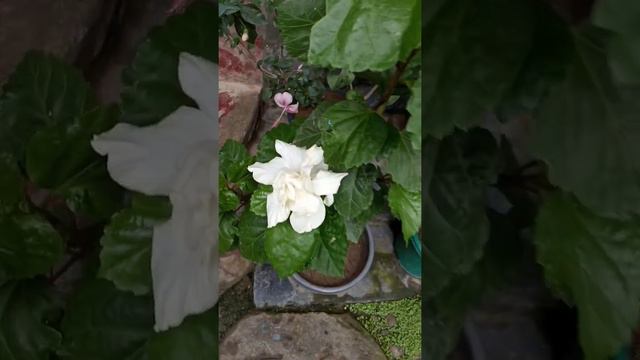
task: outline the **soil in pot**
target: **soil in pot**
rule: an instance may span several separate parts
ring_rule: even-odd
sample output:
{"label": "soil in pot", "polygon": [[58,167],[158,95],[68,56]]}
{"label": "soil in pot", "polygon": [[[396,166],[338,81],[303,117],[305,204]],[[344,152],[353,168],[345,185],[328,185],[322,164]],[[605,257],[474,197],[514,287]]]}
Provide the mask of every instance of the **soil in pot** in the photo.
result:
{"label": "soil in pot", "polygon": [[325,287],[335,287],[344,285],[356,278],[366,265],[369,251],[369,243],[366,237],[363,234],[358,243],[350,243],[345,261],[344,277],[335,277],[329,276],[313,271],[309,270],[299,273],[300,276],[313,284]]}

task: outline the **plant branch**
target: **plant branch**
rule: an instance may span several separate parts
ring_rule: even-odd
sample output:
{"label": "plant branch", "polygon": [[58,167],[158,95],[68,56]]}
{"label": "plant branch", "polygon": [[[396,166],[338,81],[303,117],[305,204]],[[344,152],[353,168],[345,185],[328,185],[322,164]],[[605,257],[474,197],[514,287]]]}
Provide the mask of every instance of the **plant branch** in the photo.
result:
{"label": "plant branch", "polygon": [[396,69],[390,78],[387,86],[382,96],[378,101],[373,107],[375,110],[382,106],[388,101],[399,82],[400,78],[406,69],[411,60],[417,53],[419,49],[414,49],[407,58],[404,62],[400,62],[396,65]]}

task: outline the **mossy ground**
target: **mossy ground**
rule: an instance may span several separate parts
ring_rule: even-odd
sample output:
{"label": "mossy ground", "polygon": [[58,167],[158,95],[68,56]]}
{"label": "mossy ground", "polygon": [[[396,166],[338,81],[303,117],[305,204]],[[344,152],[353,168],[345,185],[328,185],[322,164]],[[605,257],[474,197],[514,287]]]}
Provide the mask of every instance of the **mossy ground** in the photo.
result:
{"label": "mossy ground", "polygon": [[387,357],[391,359],[405,359],[409,360],[420,359],[421,349],[421,300],[419,296],[395,301],[346,305],[346,309],[352,313],[363,326],[376,340]]}

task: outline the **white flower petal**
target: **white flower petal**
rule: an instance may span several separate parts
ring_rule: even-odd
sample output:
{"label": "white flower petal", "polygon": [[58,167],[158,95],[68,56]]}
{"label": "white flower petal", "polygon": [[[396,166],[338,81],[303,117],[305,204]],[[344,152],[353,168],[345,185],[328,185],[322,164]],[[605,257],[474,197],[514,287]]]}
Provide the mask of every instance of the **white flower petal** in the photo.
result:
{"label": "white flower petal", "polygon": [[340,185],[341,180],[349,173],[334,173],[330,171],[320,170],[312,180],[315,195],[331,195],[337,193]]}
{"label": "white flower petal", "polygon": [[334,198],[332,194],[331,194],[324,196],[323,203],[328,207],[330,207],[334,202]]}
{"label": "white flower petal", "polygon": [[324,159],[323,155],[324,153],[322,148],[314,145],[305,151],[305,157],[303,162],[302,167],[306,169],[311,169],[319,165],[323,164]]}
{"label": "white flower petal", "polygon": [[267,185],[272,185],[276,178],[279,173],[284,169],[286,165],[284,159],[276,157],[267,163],[256,162],[248,167],[248,171],[252,173],[254,180],[259,183]]}
{"label": "white flower petal", "polygon": [[324,206],[319,206],[315,212],[310,213],[296,212],[292,212],[290,219],[291,224],[293,229],[298,233],[304,233],[309,232],[319,227],[323,223],[326,214],[326,210]]}
{"label": "white flower petal", "polygon": [[171,219],[165,223],[154,227],[151,264],[155,315],[155,331],[162,331],[181,324],[185,317],[205,311],[214,306],[218,298],[218,262],[214,196],[202,197],[195,203],[186,196],[177,193],[170,195],[173,207]]}
{"label": "white flower petal", "polygon": [[206,113],[213,119],[217,119],[218,109],[217,97],[218,89],[218,73],[216,64],[203,58],[183,52],[179,56],[178,76],[183,91],[195,101],[200,109]]}
{"label": "white flower petal", "polygon": [[316,212],[319,207],[324,207],[323,203],[320,197],[308,192],[303,190],[299,190],[295,192],[293,204],[291,206],[291,212],[311,213]]}
{"label": "white flower petal", "polygon": [[266,208],[267,206],[267,221],[268,219],[267,227],[270,228],[275,226],[279,223],[286,221],[289,216],[290,212],[285,203],[281,200],[276,191],[275,191],[267,195]]}
{"label": "white flower petal", "polygon": [[215,141],[216,125],[215,121],[197,109],[186,107],[181,107],[173,113],[156,125],[144,127],[138,127],[122,123],[102,134],[95,136],[91,144],[95,151],[102,155],[108,155],[107,165],[109,173],[114,180],[126,188],[150,195],[168,195],[172,190],[179,170],[187,153],[192,146],[203,141]]}
{"label": "white flower petal", "polygon": [[284,160],[288,169],[295,170],[299,170],[306,156],[306,149],[298,147],[294,145],[288,144],[279,140],[275,140],[275,150]]}

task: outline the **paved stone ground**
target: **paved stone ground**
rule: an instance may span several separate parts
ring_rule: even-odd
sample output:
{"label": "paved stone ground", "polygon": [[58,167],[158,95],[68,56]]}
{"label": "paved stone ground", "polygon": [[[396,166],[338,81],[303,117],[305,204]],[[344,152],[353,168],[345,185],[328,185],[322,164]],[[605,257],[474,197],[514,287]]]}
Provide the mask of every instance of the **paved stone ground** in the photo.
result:
{"label": "paved stone ground", "polygon": [[297,360],[331,359],[340,360],[381,360],[386,358],[376,343],[351,316],[345,314],[340,315],[321,313],[282,313],[276,314],[259,313],[249,315],[243,319],[230,331],[220,347],[220,360],[268,359]]}

